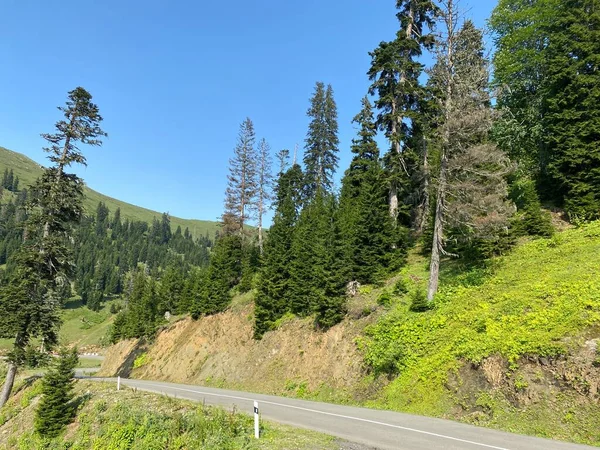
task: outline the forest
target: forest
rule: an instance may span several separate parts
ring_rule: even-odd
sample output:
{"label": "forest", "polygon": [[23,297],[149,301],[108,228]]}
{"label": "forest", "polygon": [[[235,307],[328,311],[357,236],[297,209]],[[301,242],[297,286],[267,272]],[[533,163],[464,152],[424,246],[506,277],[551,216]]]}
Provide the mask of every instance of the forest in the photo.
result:
{"label": "forest", "polygon": [[[54,133],[44,134],[51,164],[33,186],[22,186],[12,172],[4,172],[2,187],[13,194],[0,208],[0,266],[6,264],[1,273],[0,334],[15,341],[1,403],[5,402],[29,344],[42,340],[47,347],[56,343],[60,308],[66,299],[76,295],[92,310],[108,296],[124,296],[124,307],[115,318],[110,340],[153,336],[167,312],[198,317],[226,310],[234,293],[255,292],[254,333],[256,340],[277,327],[284,316],[314,317],[315,328],[324,330],[343,320],[347,296],[361,284],[378,284],[403,267],[409,249],[417,249],[430,259],[429,279],[413,296],[411,309],[422,312],[434,307],[441,266],[454,259],[464,266],[484,265],[490,257],[508,252],[521,236],[550,236],[553,232],[551,211],[576,224],[600,218],[600,7],[595,0],[500,0],[488,22],[495,51],[488,56],[484,32],[463,16],[455,0],[397,0],[397,34],[372,50],[366,75],[371,84],[363,99],[357,99],[356,134],[350,149],[340,149],[337,108],[333,86],[317,81],[308,102],[308,123],[303,154],[283,148],[274,153],[265,138],[258,139],[251,118],[242,121],[229,165],[221,226],[217,236],[192,237],[189,230],[172,230],[167,213],[151,224],[120,219],[120,210],[110,211],[101,203],[93,216],[82,213],[82,179],[66,172],[69,166],[87,162],[79,146],[100,146],[105,135],[99,110],[85,88],[71,90]],[[336,186],[339,151],[351,151],[352,160]],[[386,146],[380,149],[379,136],[385,137]]]}

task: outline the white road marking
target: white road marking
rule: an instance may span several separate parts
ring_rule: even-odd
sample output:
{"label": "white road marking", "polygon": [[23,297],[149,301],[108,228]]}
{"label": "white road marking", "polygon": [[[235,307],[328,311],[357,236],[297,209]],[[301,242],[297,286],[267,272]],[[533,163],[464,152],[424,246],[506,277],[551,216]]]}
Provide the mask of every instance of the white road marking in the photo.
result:
{"label": "white road marking", "polygon": [[[260,403],[289,408],[331,416],[374,424],[413,432],[450,440],[498,450],[509,450],[509,449],[463,439],[412,428],[356,417],[327,412],[296,406],[262,400]],[[167,387],[171,389],[203,395],[208,395],[252,402],[254,399],[223,394],[219,394],[170,386],[165,386],[142,382],[141,386],[151,386],[163,389]],[[133,380],[127,380],[126,383],[131,383]],[[140,380],[136,380],[132,383],[134,384]]]}

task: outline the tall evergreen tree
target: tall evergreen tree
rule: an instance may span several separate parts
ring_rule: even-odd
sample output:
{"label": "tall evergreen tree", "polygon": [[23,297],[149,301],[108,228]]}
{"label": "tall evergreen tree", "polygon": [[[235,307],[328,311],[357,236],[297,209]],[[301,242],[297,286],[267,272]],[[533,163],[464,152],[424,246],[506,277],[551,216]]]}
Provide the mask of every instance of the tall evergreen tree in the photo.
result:
{"label": "tall evergreen tree", "polygon": [[399,253],[399,243],[394,240],[396,233],[393,228],[393,223],[388,213],[387,194],[383,171],[379,161],[379,151],[375,139],[377,131],[371,104],[366,96],[362,101],[362,111],[352,120],[360,126],[357,139],[353,139],[351,149],[354,156],[343,178],[340,200],[340,218],[345,258],[350,272],[350,278],[365,283],[373,282],[379,276],[383,275],[393,261],[393,254]]}
{"label": "tall evergreen tree", "polygon": [[229,169],[228,182],[225,196],[225,208],[222,218],[223,229],[226,234],[242,232],[249,218],[249,212],[257,192],[257,161],[255,145],[255,136],[254,125],[248,117],[240,126],[237,143],[234,152],[234,156],[229,162]]}
{"label": "tall evergreen tree", "polygon": [[101,138],[106,135],[99,126],[102,120],[97,106],[91,102],[92,96],[84,89],[79,87],[69,92],[66,105],[58,108],[64,115],[64,119],[56,122],[56,133],[41,135],[50,145],[43,149],[50,154],[49,159],[54,165],[46,169],[32,187],[31,213],[27,220],[25,241],[16,260],[18,268],[7,286],[0,295],[0,334],[4,337],[14,339],[13,350],[10,355],[8,372],[0,399],[0,406],[4,405],[10,394],[18,367],[23,363],[23,350],[33,337],[41,336],[48,345],[56,343],[56,331],[59,324],[58,311],[61,301],[60,294],[62,286],[67,283],[73,263],[68,244],[73,224],[79,220],[82,212],[83,182],[77,175],[65,173],[65,169],[74,164],[85,164],[86,160],[78,145],[100,146]]}
{"label": "tall evergreen tree", "polygon": [[338,135],[337,108],[333,95],[332,85],[325,86],[323,82],[317,82],[314,93],[310,101],[310,107],[307,114],[311,119],[305,142],[305,151],[304,156],[306,192],[308,198],[313,198],[319,189],[325,192],[331,192],[333,187],[333,175],[337,167],[339,159],[337,155],[339,143]]}
{"label": "tall evergreen tree", "polygon": [[419,78],[423,70],[423,64],[417,61],[424,49],[430,49],[434,41],[431,31],[438,8],[432,0],[397,0],[396,6],[399,11],[397,15],[400,24],[400,28],[394,40],[381,43],[371,54],[372,62],[368,74],[372,83],[368,92],[376,96],[375,105],[380,111],[377,121],[378,125],[384,132],[391,144],[391,148],[384,158],[389,188],[389,209],[391,217],[396,221],[400,208],[400,199],[409,194],[412,174],[410,173],[406,153],[411,150],[406,147],[406,141],[410,132],[408,119],[415,119],[417,102],[422,95]]}
{"label": "tall evergreen tree", "polygon": [[546,165],[542,186],[546,191],[546,196],[554,199],[559,205],[563,205],[571,217],[585,220],[600,218],[600,8],[600,4],[593,0],[565,0],[559,4],[558,18],[551,23],[547,30],[548,41],[546,67],[546,76],[543,82],[544,112],[542,120],[545,147],[544,158]]}
{"label": "tall evergreen tree", "polygon": [[[266,331],[270,330],[278,319],[291,309],[288,299],[291,274],[292,245],[303,183],[303,175],[300,166],[296,164],[285,172],[281,172],[278,178],[275,194],[275,212],[272,225],[269,232],[269,237],[266,243],[255,303],[255,324],[254,331],[255,337],[260,338]],[[282,164],[282,169],[286,166]]]}

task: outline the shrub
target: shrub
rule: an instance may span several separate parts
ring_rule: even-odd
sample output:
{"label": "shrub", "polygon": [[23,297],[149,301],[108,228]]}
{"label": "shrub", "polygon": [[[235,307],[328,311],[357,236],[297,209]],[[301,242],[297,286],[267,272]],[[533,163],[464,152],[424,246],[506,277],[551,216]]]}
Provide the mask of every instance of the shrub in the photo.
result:
{"label": "shrub", "polygon": [[399,279],[398,280],[394,286],[394,294],[400,296],[405,294],[409,292],[409,288],[407,280],[403,277]]}
{"label": "shrub", "polygon": [[411,301],[410,310],[414,312],[423,312],[429,310],[431,307],[430,303],[427,299],[424,289],[422,287],[418,287],[413,293],[411,297]]}
{"label": "shrub", "polygon": [[377,300],[377,303],[381,306],[389,307],[391,305],[392,301],[392,296],[389,291],[385,290],[380,294],[380,295]]}

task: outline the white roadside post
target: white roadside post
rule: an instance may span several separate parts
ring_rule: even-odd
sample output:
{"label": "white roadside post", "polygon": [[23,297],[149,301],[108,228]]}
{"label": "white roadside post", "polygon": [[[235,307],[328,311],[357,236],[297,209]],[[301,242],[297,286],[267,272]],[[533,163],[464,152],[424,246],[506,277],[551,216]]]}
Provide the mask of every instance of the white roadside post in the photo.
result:
{"label": "white roadside post", "polygon": [[255,438],[258,439],[259,437],[259,413],[258,402],[254,400],[254,424]]}
{"label": "white roadside post", "polygon": [[121,390],[120,389],[121,380],[120,376],[118,376],[117,381],[117,391]]}

